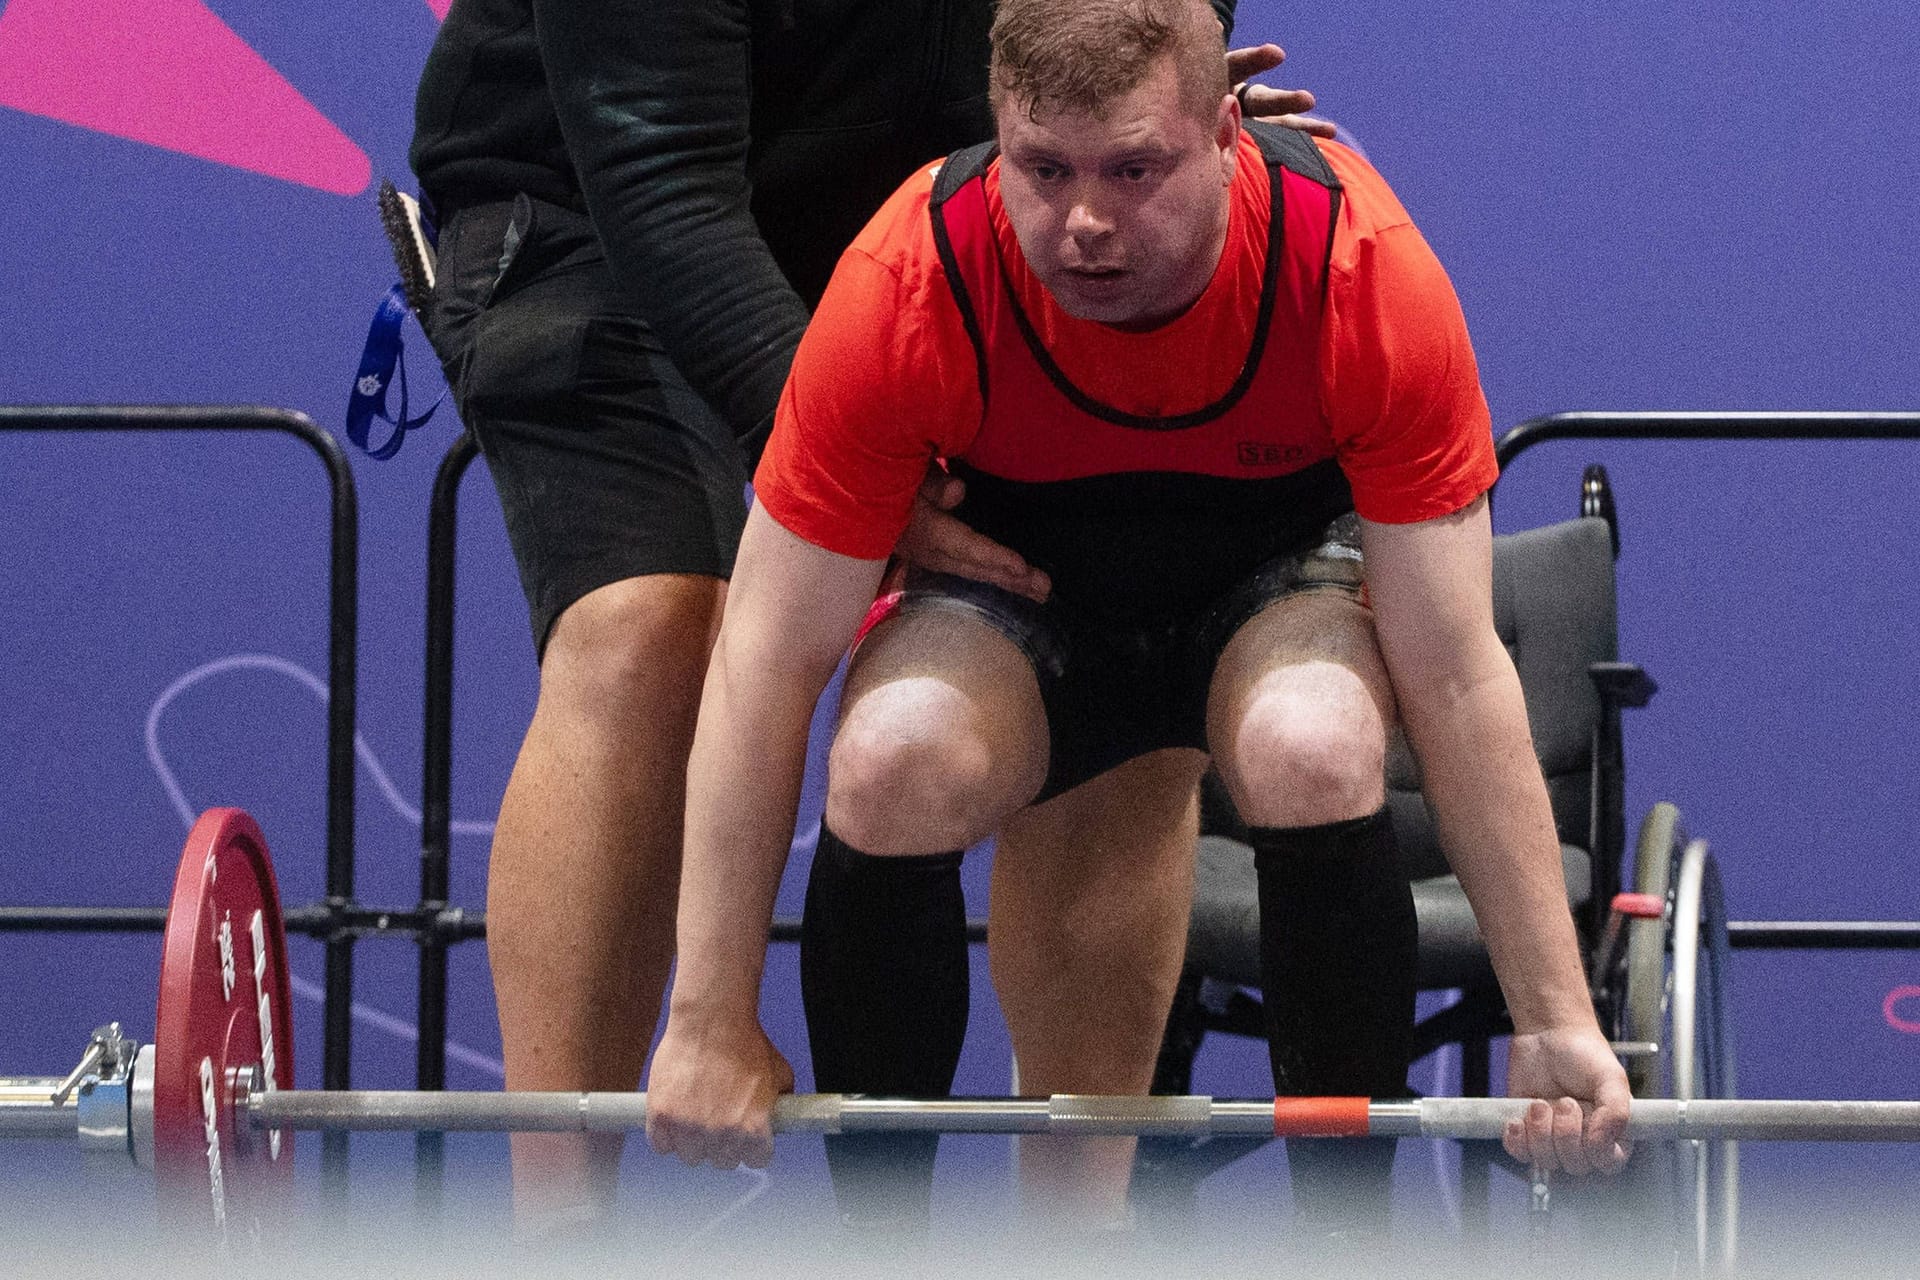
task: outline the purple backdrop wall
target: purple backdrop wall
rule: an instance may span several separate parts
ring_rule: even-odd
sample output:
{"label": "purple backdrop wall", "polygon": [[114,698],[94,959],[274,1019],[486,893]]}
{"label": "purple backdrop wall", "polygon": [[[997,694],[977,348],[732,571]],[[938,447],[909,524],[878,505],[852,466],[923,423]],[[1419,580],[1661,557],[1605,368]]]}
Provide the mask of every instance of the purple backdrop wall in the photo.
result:
{"label": "purple backdrop wall", "polygon": [[[1496,424],[1566,409],[1909,409],[1920,403],[1919,130],[1905,85],[1920,52],[1920,14],[1910,5],[1644,0],[1594,7],[1498,0],[1464,8],[1359,0],[1328,14],[1248,0],[1239,35],[1287,45],[1287,73],[1362,140],[1449,267],[1473,326]],[[424,0],[291,8],[258,0],[11,0],[0,7],[0,156],[12,179],[0,266],[0,399],[31,402],[259,402],[299,408],[336,429],[366,319],[393,272],[374,220],[369,174],[404,175],[413,81],[438,22]],[[1,900],[160,902],[183,831],[179,809],[237,802],[263,820],[292,902],[318,897],[321,877],[325,518],[318,468],[288,441],[0,437]],[[1916,690],[1914,446],[1558,445],[1528,456],[1502,486],[1500,525],[1519,528],[1571,514],[1580,463],[1606,461],[1622,501],[1623,655],[1647,664],[1665,689],[1629,726],[1631,811],[1674,797],[1721,856],[1737,917],[1920,917],[1910,833],[1920,791],[1909,742]],[[454,428],[443,419],[388,464],[356,464],[363,499],[360,897],[401,904],[414,896],[425,509],[432,469]],[[1920,1073],[1920,965],[1909,955],[1745,956],[1733,978],[1746,1093],[1758,1096],[1913,1096]],[[496,505],[478,469],[465,488],[458,657],[455,898],[480,903],[486,830],[531,703],[535,670]],[[151,1020],[153,940],[0,938],[0,1071],[64,1070],[81,1031],[108,1015]],[[356,1082],[402,1085],[410,1073],[411,948],[373,942],[361,951]],[[500,1078],[483,956],[469,947],[456,960],[454,1084],[485,1088]],[[1799,1151],[1756,1156],[1759,1188],[1810,1169],[1920,1179],[1896,1153]],[[963,1088],[1006,1088],[1006,1044],[982,972]],[[1231,1045],[1203,1058],[1201,1088],[1259,1093],[1258,1049]],[[769,1019],[796,1061],[804,1057],[790,954],[770,966]],[[317,1078],[317,1005],[300,1000],[302,1082]],[[294,944],[300,990],[317,990],[318,950]]]}

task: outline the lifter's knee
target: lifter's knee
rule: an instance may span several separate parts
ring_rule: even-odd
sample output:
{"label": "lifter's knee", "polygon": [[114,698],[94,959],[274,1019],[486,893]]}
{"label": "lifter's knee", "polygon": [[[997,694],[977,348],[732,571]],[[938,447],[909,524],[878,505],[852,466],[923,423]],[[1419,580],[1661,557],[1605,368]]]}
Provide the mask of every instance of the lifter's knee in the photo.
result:
{"label": "lifter's knee", "polygon": [[1385,799],[1384,764],[1388,727],[1372,694],[1358,674],[1338,663],[1319,661],[1292,665],[1267,673],[1215,729],[1215,759],[1242,818],[1251,825],[1278,827],[1311,826],[1363,817],[1380,809]]}
{"label": "lifter's knee", "polygon": [[845,712],[830,753],[826,822],[848,845],[873,855],[915,855],[965,848],[988,835],[1036,789],[1039,780],[1023,781],[1020,768],[974,724],[965,698],[936,677],[900,679],[866,692]]}
{"label": "lifter's knee", "polygon": [[544,711],[610,727],[653,724],[654,729],[695,710],[724,598],[725,583],[703,575],[652,575],[623,580],[598,588],[569,606],[555,623],[542,657],[540,697]]}

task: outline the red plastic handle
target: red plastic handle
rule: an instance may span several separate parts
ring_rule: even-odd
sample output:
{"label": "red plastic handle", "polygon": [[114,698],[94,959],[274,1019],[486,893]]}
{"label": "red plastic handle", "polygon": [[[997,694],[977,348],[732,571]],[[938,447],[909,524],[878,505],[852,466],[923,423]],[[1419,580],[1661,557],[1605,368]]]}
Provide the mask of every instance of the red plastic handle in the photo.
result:
{"label": "red plastic handle", "polygon": [[1613,912],[1628,917],[1644,919],[1658,919],[1664,916],[1666,909],[1665,899],[1661,895],[1623,892],[1615,895],[1611,904]]}

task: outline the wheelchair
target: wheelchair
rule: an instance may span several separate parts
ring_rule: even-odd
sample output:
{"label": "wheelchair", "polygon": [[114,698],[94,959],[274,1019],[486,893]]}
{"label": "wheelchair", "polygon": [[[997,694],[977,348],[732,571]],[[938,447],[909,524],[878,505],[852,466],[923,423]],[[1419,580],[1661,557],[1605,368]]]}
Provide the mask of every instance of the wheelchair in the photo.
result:
{"label": "wheelchair", "polygon": [[[1663,802],[1646,816],[1629,866],[1625,853],[1623,711],[1647,705],[1658,687],[1639,666],[1618,661],[1615,574],[1620,532],[1606,472],[1594,465],[1583,476],[1579,518],[1494,539],[1495,622],[1519,673],[1561,843],[1562,868],[1597,1011],[1639,1097],[1734,1097],[1735,1073],[1726,1017],[1727,928],[1718,870],[1705,841],[1688,839],[1678,809]],[[1156,1071],[1155,1093],[1189,1093],[1194,1057],[1210,1033],[1265,1038],[1260,1000],[1257,889],[1251,848],[1217,778],[1205,790],[1187,958]],[[1412,885],[1419,930],[1418,983],[1421,990],[1457,989],[1460,998],[1416,1028],[1416,1059],[1450,1043],[1460,1045],[1463,1094],[1487,1095],[1491,1085],[1491,1041],[1513,1030],[1465,893],[1445,864],[1411,755],[1399,744],[1390,757],[1388,803]],[[1665,1252],[1663,1221],[1672,1221],[1673,1258],[1705,1266],[1732,1264],[1738,1213],[1738,1152],[1727,1142],[1643,1145],[1620,1178],[1582,1190],[1609,1200],[1614,1216],[1628,1216],[1650,1250]],[[1189,1213],[1199,1180],[1265,1143],[1262,1139],[1143,1140],[1135,1183],[1141,1203],[1166,1219]],[[1462,1226],[1477,1233],[1487,1219],[1490,1168],[1511,1162],[1495,1144],[1462,1144]]]}

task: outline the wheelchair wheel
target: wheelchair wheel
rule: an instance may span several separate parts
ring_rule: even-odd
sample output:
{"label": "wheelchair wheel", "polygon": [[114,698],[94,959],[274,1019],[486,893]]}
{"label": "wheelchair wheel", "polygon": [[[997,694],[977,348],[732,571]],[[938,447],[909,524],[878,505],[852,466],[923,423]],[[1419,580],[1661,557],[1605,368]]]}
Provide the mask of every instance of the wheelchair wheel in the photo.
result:
{"label": "wheelchair wheel", "polygon": [[[1627,1057],[1626,1066],[1636,1098],[1730,1098],[1738,1095],[1724,997],[1728,952],[1724,904],[1718,870],[1705,841],[1687,839],[1677,808],[1665,803],[1655,806],[1643,824],[1636,853],[1635,890],[1665,899],[1668,908],[1661,918],[1630,921],[1618,1029],[1624,1040],[1642,1050]],[[1703,1271],[1733,1268],[1738,1226],[1738,1152],[1736,1142],[1680,1142],[1638,1152],[1629,1174],[1646,1198],[1671,1204],[1676,1258]]]}
{"label": "wheelchair wheel", "polygon": [[[1635,1097],[1664,1097],[1662,1056],[1669,1042],[1665,1029],[1669,1001],[1668,960],[1670,937],[1669,919],[1632,919],[1627,926],[1624,996],[1621,1000],[1621,1039],[1632,1044],[1658,1046],[1658,1052],[1632,1054],[1625,1064]],[[1650,810],[1642,825],[1636,850],[1635,891],[1665,900],[1670,898],[1672,873],[1678,853],[1684,844],[1678,809],[1664,801]]]}

